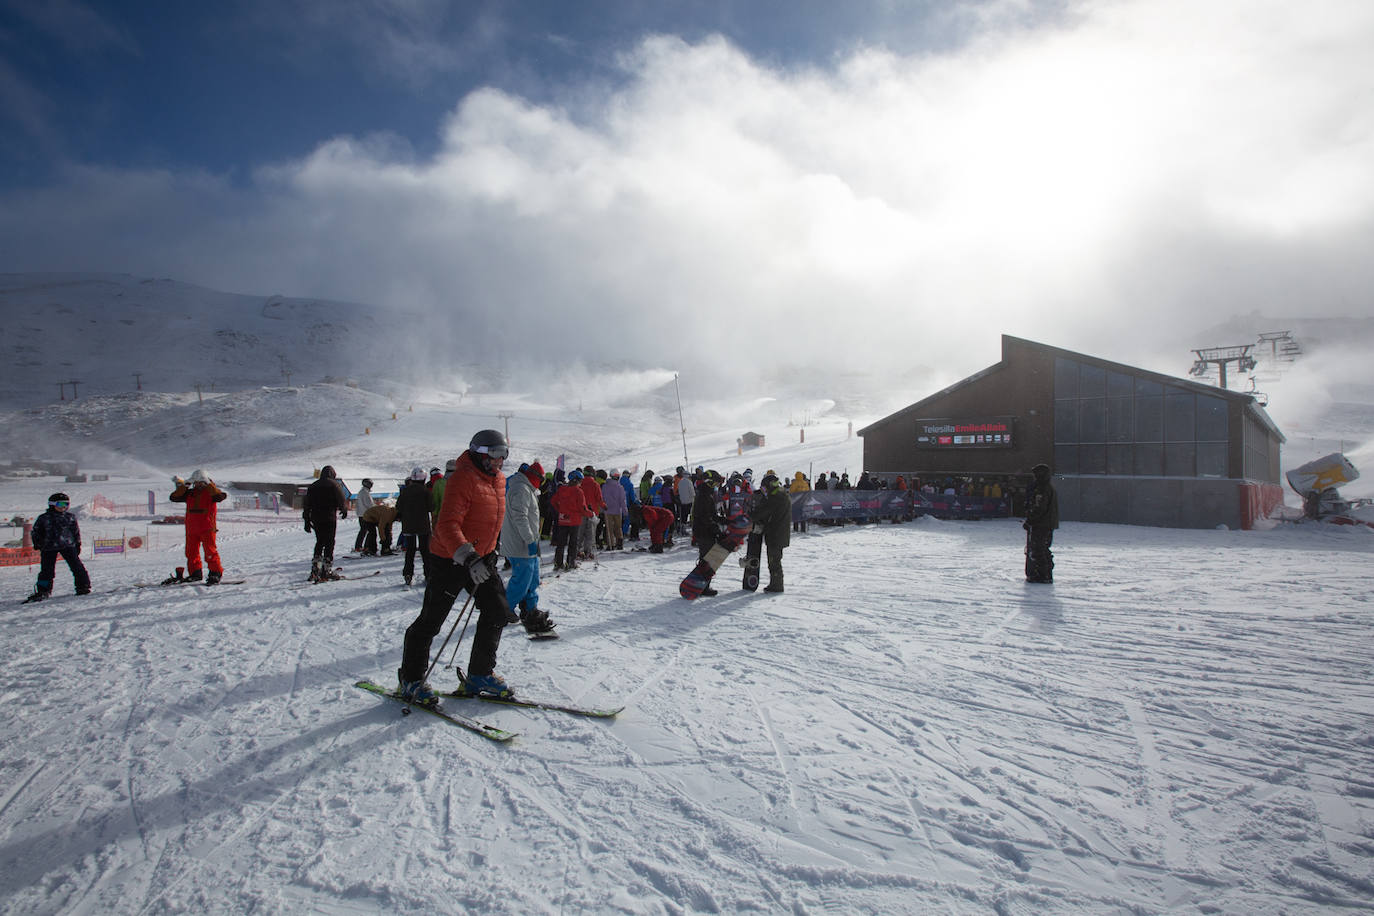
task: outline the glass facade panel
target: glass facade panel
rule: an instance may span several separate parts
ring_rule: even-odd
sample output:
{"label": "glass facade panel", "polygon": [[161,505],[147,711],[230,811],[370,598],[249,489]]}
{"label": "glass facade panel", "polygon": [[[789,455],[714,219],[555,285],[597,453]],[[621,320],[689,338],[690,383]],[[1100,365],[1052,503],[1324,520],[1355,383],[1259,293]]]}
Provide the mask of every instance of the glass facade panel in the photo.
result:
{"label": "glass facade panel", "polygon": [[1102,444],[1087,444],[1079,446],[1079,474],[1106,474],[1106,446]]}
{"label": "glass facade panel", "polygon": [[1110,475],[1133,475],[1133,446],[1129,445],[1107,444],[1106,449],[1106,473]]}
{"label": "glass facade panel", "polygon": [[1195,457],[1196,445],[1191,442],[1186,443],[1169,443],[1164,446],[1164,475],[1174,477],[1190,477],[1195,476]]}
{"label": "glass facade panel", "polygon": [[1145,476],[1163,476],[1163,444],[1151,443],[1143,444],[1137,443],[1133,448],[1135,474]]}
{"label": "glass facade panel", "polygon": [[1055,407],[1055,443],[1077,443],[1079,439],[1079,402],[1075,400],[1056,400]]}
{"label": "glass facade panel", "polygon": [[1134,404],[1135,420],[1135,442],[1163,442],[1163,397],[1149,397],[1137,397]]}
{"label": "glass facade panel", "polygon": [[1085,398],[1106,396],[1106,370],[1102,368],[1088,365],[1079,365],[1079,387],[1078,396]]}
{"label": "glass facade panel", "polygon": [[1140,378],[1136,378],[1135,383],[1135,393],[1136,397],[1161,395],[1163,392],[1163,387],[1160,383]]}
{"label": "glass facade panel", "polygon": [[1134,380],[1132,376],[1118,372],[1110,371],[1107,377],[1107,396],[1114,398],[1128,398],[1133,395],[1134,385]]}
{"label": "glass facade panel", "polygon": [[1055,458],[1055,473],[1072,475],[1078,473],[1078,445],[1056,445],[1054,450]]}
{"label": "glass facade panel", "polygon": [[1206,395],[1197,395],[1197,441],[1202,442],[1227,442],[1229,439],[1228,404],[1222,399]]}
{"label": "glass facade panel", "polygon": [[1086,398],[1079,401],[1079,441],[1086,443],[1101,443],[1106,441],[1107,437],[1106,398]]}
{"label": "glass facade panel", "polygon": [[1196,442],[1195,414],[1196,410],[1196,399],[1194,394],[1171,391],[1165,398],[1165,420],[1164,424],[1165,442]]}
{"label": "glass facade panel", "polygon": [[1072,398],[1078,396],[1078,363],[1062,357],[1057,357],[1055,363],[1055,398]]}
{"label": "glass facade panel", "polygon": [[1128,397],[1114,397],[1107,400],[1107,432],[1106,441],[1111,442],[1131,442],[1133,435],[1133,421],[1132,398]]}
{"label": "glass facade panel", "polygon": [[1196,447],[1197,469],[1197,477],[1227,477],[1228,453],[1228,443],[1198,443]]}

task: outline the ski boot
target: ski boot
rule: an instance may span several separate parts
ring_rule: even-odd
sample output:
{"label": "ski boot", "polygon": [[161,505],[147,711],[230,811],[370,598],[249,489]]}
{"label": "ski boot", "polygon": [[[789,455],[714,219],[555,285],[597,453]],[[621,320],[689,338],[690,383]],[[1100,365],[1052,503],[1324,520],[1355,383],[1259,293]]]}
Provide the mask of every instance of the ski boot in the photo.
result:
{"label": "ski boot", "polygon": [[401,678],[401,670],[398,668],[398,696],[405,701],[424,706],[438,706],[438,696],[427,682],[420,680],[406,681]]}
{"label": "ski boot", "polygon": [[34,592],[25,599],[25,603],[37,602],[46,599],[51,596],[51,590],[47,589],[35,588]]}
{"label": "ski boot", "polygon": [[87,595],[91,593],[91,586],[83,586],[75,588],[75,594],[79,596],[82,595]]}
{"label": "ski boot", "polygon": [[460,681],[458,692],[464,695],[477,696],[505,699],[514,699],[514,694],[503,679],[494,673],[475,676],[465,676],[460,672]]}
{"label": "ski boot", "polygon": [[553,631],[556,625],[549,617],[547,612],[537,609],[523,612],[519,618],[527,633],[535,635],[549,633]]}
{"label": "ski boot", "polygon": [[216,585],[222,580],[222,573],[212,571],[208,573],[205,581],[207,585]]}
{"label": "ski boot", "polygon": [[186,577],[184,581],[193,582],[198,582],[203,580],[203,569],[197,569],[190,572]]}

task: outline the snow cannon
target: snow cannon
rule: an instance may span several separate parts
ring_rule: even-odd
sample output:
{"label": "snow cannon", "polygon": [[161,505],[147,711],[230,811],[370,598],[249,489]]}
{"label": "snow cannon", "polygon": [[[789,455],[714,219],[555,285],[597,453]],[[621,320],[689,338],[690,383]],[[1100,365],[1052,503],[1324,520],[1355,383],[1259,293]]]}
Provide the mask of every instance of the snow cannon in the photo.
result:
{"label": "snow cannon", "polygon": [[1333,453],[1314,460],[1287,472],[1286,477],[1291,487],[1303,498],[1304,512],[1307,517],[1314,519],[1346,513],[1350,505],[1340,498],[1337,487],[1354,481],[1360,477],[1358,470],[1340,453]]}

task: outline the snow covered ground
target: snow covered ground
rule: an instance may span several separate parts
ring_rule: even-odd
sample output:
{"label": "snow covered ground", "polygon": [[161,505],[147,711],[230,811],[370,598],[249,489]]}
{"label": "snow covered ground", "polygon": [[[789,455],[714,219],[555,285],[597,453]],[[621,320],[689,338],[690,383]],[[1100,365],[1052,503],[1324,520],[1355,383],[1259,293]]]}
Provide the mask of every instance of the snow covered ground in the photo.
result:
{"label": "snow covered ground", "polygon": [[[627,707],[616,720],[602,721],[467,702],[461,708],[520,735],[503,746],[354,689],[359,677],[390,682],[422,592],[401,588],[400,557],[342,563],[358,579],[304,586],[311,540],[292,517],[228,513],[220,541],[232,586],[137,589],[180,562],[176,536],[164,533],[151,551],[89,561],[97,592],[78,599],[62,567],[54,600],[20,606],[33,570],[0,569],[0,591],[12,597],[0,633],[0,693],[8,713],[0,730],[0,908],[12,913],[318,912],[493,913],[615,912],[1298,913],[1374,908],[1374,691],[1369,583],[1374,530],[1288,524],[1266,532],[1184,531],[1068,523],[1058,534],[1056,584],[1036,587],[1021,581],[1023,535],[1016,521],[812,528],[786,552],[786,594],[743,593],[728,562],[719,597],[688,603],[675,594],[693,553],[618,553],[544,583],[543,603],[561,623],[562,640],[534,643],[509,630],[497,668],[524,694]],[[54,481],[4,485],[43,492]]]}

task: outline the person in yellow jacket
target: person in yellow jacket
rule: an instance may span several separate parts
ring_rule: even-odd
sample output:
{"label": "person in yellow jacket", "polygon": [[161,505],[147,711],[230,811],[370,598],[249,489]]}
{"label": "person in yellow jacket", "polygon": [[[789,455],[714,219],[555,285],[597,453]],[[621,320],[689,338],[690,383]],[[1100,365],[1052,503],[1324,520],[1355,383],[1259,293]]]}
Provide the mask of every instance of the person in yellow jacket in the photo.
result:
{"label": "person in yellow jacket", "polygon": [[[803,472],[796,471],[793,480],[789,483],[788,491],[790,496],[800,493],[808,492],[812,489],[809,480]],[[792,526],[794,532],[806,533],[807,525],[804,515],[794,515]]]}

